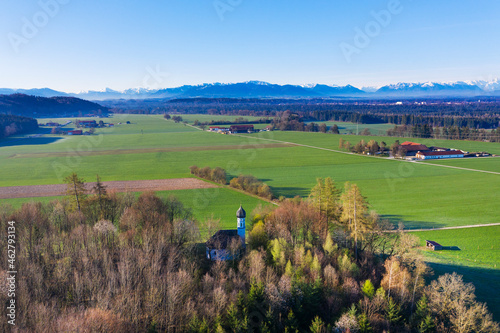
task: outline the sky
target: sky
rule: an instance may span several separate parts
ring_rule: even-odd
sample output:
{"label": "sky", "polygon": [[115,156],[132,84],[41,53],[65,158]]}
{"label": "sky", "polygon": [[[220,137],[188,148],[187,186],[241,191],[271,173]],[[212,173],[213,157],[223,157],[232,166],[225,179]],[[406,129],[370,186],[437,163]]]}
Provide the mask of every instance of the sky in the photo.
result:
{"label": "sky", "polygon": [[304,84],[353,85],[359,88],[401,82],[488,80],[500,77],[500,1],[400,0],[343,0],[129,0],[2,0],[0,4],[0,88],[39,88],[46,87],[65,92],[76,92],[88,90],[143,88],[157,89],[184,85],[219,82],[226,83],[256,80],[279,84]]}

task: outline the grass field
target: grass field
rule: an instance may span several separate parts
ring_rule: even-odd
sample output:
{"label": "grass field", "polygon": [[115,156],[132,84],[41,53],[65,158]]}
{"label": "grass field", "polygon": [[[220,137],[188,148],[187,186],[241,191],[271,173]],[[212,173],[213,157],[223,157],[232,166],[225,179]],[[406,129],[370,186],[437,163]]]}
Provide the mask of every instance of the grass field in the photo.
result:
{"label": "grass field", "polygon": [[[361,140],[361,136],[342,136],[322,133],[266,132],[249,135],[244,137],[204,132],[191,127],[165,120],[160,116],[119,115],[104,121],[116,123],[130,121],[130,125],[118,125],[114,128],[97,129],[96,135],[88,137],[67,137],[62,140],[51,144],[10,146],[0,148],[0,186],[10,186],[61,183],[63,178],[73,170],[90,182],[98,173],[103,181],[178,178],[190,176],[188,168],[192,165],[222,167],[231,175],[252,174],[268,183],[276,194],[291,197],[296,195],[307,196],[317,177],[331,177],[341,186],[346,180],[358,184],[374,209],[395,223],[403,221],[407,227],[436,227],[497,222],[500,193],[500,177],[496,175],[439,167],[428,164],[412,163],[333,152],[306,147],[292,146],[258,138],[268,138],[333,149],[337,149],[338,139],[343,137],[353,142]],[[495,150],[499,144],[477,143],[453,141],[440,143],[445,146],[475,145],[487,151]],[[497,159],[463,162],[488,164],[495,169]],[[396,138],[366,137],[391,142]]]}
{"label": "grass field", "polygon": [[[0,142],[0,186],[12,186],[62,183],[62,178],[74,171],[88,181],[93,181],[98,173],[103,181],[179,178],[190,177],[189,165],[223,167],[230,175],[251,174],[269,184],[277,195],[306,197],[318,177],[332,177],[341,188],[346,181],[358,184],[371,205],[379,214],[395,223],[401,221],[409,228],[438,227],[499,222],[500,175],[478,172],[482,170],[500,172],[500,158],[450,160],[414,163],[317,149],[313,147],[337,150],[340,137],[354,144],[362,139],[384,141],[390,146],[397,138],[402,142],[406,138],[400,138],[293,132],[265,132],[242,136],[224,135],[200,131],[192,127],[164,120],[162,116],[116,115],[103,121],[116,124],[114,128],[97,129],[94,136],[66,137],[47,135],[37,138],[10,138]],[[425,253],[438,274],[457,270],[469,281],[475,281],[480,299],[487,300],[498,319],[499,304],[495,297],[499,286],[498,249],[499,227],[438,231],[416,234],[423,239],[432,239],[450,246],[457,246],[462,250]],[[190,207],[198,220],[203,221],[208,217],[221,218],[223,228],[234,228],[234,214],[241,202],[249,213],[263,201],[223,187],[217,193],[212,190],[188,190],[164,192],[159,195],[176,195],[186,206]],[[423,144],[500,154],[500,143],[413,139]],[[183,115],[187,121],[237,118],[226,116],[215,116]],[[19,207],[21,203],[32,199],[10,199],[0,201]],[[433,164],[449,165],[478,170],[474,171],[440,167]],[[286,144],[281,141],[312,146],[308,147]],[[48,133],[48,128],[40,129],[40,134]],[[52,198],[35,199],[48,202]]]}
{"label": "grass field", "polygon": [[[270,205],[270,203],[227,188],[211,188],[209,189],[177,190],[171,191],[161,191],[156,194],[161,197],[166,197],[173,195],[179,199],[185,206],[190,208],[196,220],[200,222],[199,226],[201,235],[207,237],[203,222],[209,218],[220,219],[221,228],[226,229],[231,229],[236,227],[236,211],[241,203],[246,210],[249,218],[253,210],[258,206]],[[54,200],[64,198],[55,196],[53,197],[29,198],[7,199],[0,200],[0,204],[8,204],[16,209],[21,207],[23,203],[30,202],[39,202],[48,203]],[[141,193],[135,193],[137,197]]]}
{"label": "grass field", "polygon": [[424,255],[437,275],[452,271],[455,271],[464,276],[465,281],[474,283],[476,290],[476,294],[481,301],[487,302],[490,309],[494,314],[497,320],[500,320],[500,300],[498,297],[498,290],[500,290],[500,226],[493,226],[491,227],[485,227],[464,229],[417,232],[412,233],[420,238],[422,246],[425,246],[425,240],[433,240],[448,248],[455,248],[449,250],[435,251],[423,250]]}

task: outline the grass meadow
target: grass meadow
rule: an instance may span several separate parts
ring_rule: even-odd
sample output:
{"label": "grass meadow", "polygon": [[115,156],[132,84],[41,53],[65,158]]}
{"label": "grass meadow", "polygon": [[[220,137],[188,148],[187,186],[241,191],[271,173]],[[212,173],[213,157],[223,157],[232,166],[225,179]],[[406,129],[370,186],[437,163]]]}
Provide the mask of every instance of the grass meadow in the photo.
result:
{"label": "grass meadow", "polygon": [[448,250],[436,251],[424,250],[422,251],[426,259],[437,275],[443,274],[447,272],[454,271],[464,276],[464,281],[471,282],[476,286],[476,294],[481,301],[487,302],[488,306],[495,315],[496,320],[500,320],[500,300],[498,297],[498,290],[500,290],[500,244],[499,240],[500,232],[500,226],[486,227],[461,229],[418,232],[412,233],[420,238],[422,247],[425,247],[425,240],[433,240],[441,244],[446,248],[454,248]]}
{"label": "grass meadow", "polygon": [[[96,135],[67,137],[48,134],[48,128],[41,128],[39,138],[10,138],[0,142],[0,191],[2,186],[36,185],[62,183],[62,179],[73,171],[86,180],[93,181],[98,173],[103,181],[179,178],[190,177],[189,165],[223,167],[232,176],[251,174],[268,183],[276,195],[307,197],[318,177],[332,177],[340,188],[347,181],[358,184],[373,209],[396,224],[401,221],[408,228],[433,228],[498,222],[500,195],[500,175],[478,172],[482,170],[500,172],[500,158],[446,160],[431,162],[407,162],[317,149],[313,147],[337,150],[340,137],[355,144],[362,139],[384,141],[390,146],[397,138],[402,142],[408,139],[400,138],[295,132],[265,132],[239,136],[204,132],[183,124],[165,120],[162,116],[118,115],[102,120],[116,124],[114,128],[96,129]],[[480,300],[488,302],[498,318],[499,306],[496,296],[499,285],[499,252],[498,247],[499,227],[414,233],[422,240],[431,239],[449,246],[457,246],[461,251],[424,252],[436,273],[455,271],[465,275],[467,281],[475,282]],[[234,228],[236,210],[241,202],[249,213],[263,201],[227,188],[204,190],[185,190],[159,193],[163,196],[174,194],[187,206],[191,208],[204,234],[203,221],[210,217],[220,218],[222,228]],[[420,139],[410,140],[425,144],[500,154],[500,143]],[[217,119],[234,120],[233,116],[182,115],[188,122]],[[0,203],[9,203],[16,207],[27,201],[49,201],[54,198],[0,199]],[[435,164],[454,166],[478,170],[474,171],[441,167]],[[306,147],[283,143],[287,142],[312,146]]]}
{"label": "grass meadow", "polygon": [[[232,176],[251,174],[264,181],[271,186],[276,195],[291,197],[298,195],[306,197],[318,177],[332,177],[341,188],[346,181],[358,184],[369,201],[371,208],[395,223],[401,221],[409,228],[437,227],[497,222],[500,191],[500,179],[498,175],[436,166],[426,163],[413,163],[335,152],[263,140],[268,139],[291,142],[336,150],[340,136],[355,143],[364,137],[358,136],[345,136],[317,133],[285,132],[263,132],[250,135],[236,136],[204,132],[185,125],[164,120],[162,116],[120,115],[104,120],[116,124],[115,128],[97,129],[94,136],[65,137],[61,140],[50,144],[6,146],[0,148],[0,186],[13,186],[61,183],[65,176],[74,171],[87,181],[92,181],[98,173],[103,181],[124,180],[159,179],[189,177],[189,165],[223,167]],[[462,161],[471,167],[496,169],[498,160],[493,158]],[[439,142],[444,146],[475,145],[487,151],[494,151],[500,144],[476,143],[462,141]],[[396,138],[366,137],[385,141],[390,145]],[[453,164],[447,161],[438,162]]]}

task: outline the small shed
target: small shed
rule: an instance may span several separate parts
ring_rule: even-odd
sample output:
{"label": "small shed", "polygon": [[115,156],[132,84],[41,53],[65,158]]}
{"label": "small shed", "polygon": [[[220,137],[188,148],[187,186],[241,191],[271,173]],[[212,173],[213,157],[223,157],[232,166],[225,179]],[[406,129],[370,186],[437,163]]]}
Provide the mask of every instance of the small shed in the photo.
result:
{"label": "small shed", "polygon": [[426,240],[426,247],[431,249],[435,251],[438,250],[442,250],[443,246],[438,243],[434,241],[428,240]]}

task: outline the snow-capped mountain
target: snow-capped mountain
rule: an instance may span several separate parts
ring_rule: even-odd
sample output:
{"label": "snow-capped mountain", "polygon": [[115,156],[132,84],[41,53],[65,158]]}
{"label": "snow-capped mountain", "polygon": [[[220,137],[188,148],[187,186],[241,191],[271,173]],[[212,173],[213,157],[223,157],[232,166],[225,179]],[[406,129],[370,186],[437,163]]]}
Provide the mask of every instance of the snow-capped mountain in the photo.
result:
{"label": "snow-capped mountain", "polygon": [[470,81],[470,83],[476,85],[485,91],[489,92],[490,91],[500,90],[500,81],[497,77],[496,79],[489,81],[482,80]]}
{"label": "snow-capped mountain", "polygon": [[404,97],[435,97],[439,96],[446,97],[465,97],[485,95],[485,91],[475,84],[459,81],[458,82],[446,83],[429,82],[419,83],[400,83],[383,86],[374,93],[378,96],[385,97],[399,96]]}
{"label": "snow-capped mountain", "polygon": [[342,86],[319,84],[295,85],[282,85],[259,81],[250,81],[238,83],[208,83],[197,85],[186,85],[173,88],[158,89],[136,88],[119,91],[108,88],[96,91],[84,91],[77,93],[65,93],[47,88],[37,89],[0,89],[0,94],[10,94],[19,93],[44,97],[65,96],[71,96],[91,100],[136,99],[210,98],[354,98],[407,98],[430,97],[462,97],[485,96],[500,96],[500,81],[496,79],[488,81],[461,81],[445,83],[432,82],[414,83],[401,82],[380,87],[381,88],[367,87],[359,89],[351,85]]}

